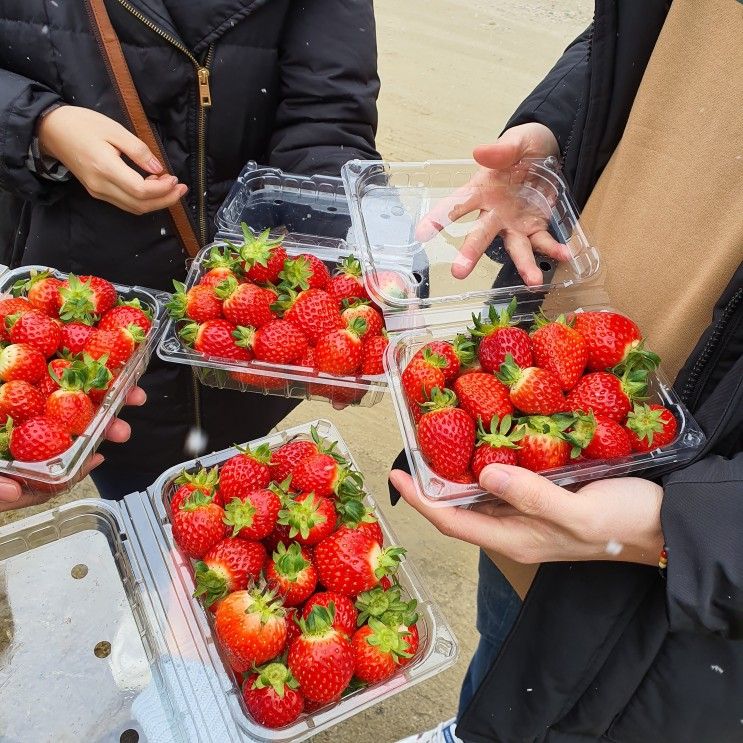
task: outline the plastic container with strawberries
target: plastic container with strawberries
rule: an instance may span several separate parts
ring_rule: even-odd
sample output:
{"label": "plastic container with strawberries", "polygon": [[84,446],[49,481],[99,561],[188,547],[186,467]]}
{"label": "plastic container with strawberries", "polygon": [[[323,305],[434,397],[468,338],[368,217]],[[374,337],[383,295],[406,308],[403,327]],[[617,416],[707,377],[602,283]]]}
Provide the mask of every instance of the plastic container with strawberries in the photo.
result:
{"label": "plastic container with strawberries", "polygon": [[0,353],[0,453],[0,475],[18,480],[29,492],[64,492],[80,478],[84,465],[102,441],[106,429],[147,367],[151,352],[164,326],[166,293],[141,288],[112,284],[98,277],[74,276],[37,265],[0,272],[0,332],[2,349]]}
{"label": "plastic container with strawberries", "polygon": [[[388,583],[368,573],[346,585],[334,585],[340,595],[331,608],[318,587],[307,607],[303,581],[286,583],[286,575],[305,572],[310,561],[323,571],[318,558],[299,548],[287,525],[288,548],[270,545],[277,558],[270,563],[265,546],[245,533],[232,537],[199,532],[193,523],[184,531],[184,523],[193,513],[204,526],[200,510],[221,509],[217,502],[254,465],[259,468],[265,451],[276,452],[290,443],[291,456],[277,456],[274,467],[291,469],[301,463],[295,452],[320,444],[346,463],[347,485],[331,498],[348,519],[353,508],[341,508],[343,501],[361,504],[367,529],[381,530],[385,549],[396,541],[371,497],[358,491],[359,475],[350,453],[331,422],[317,421],[253,441],[243,449],[258,454],[255,460],[233,448],[166,470],[146,492],[128,494],[120,504],[97,500],[78,501],[0,528],[0,618],[12,652],[0,654],[0,676],[4,690],[0,703],[4,734],[18,740],[146,740],[161,743],[223,743],[227,741],[299,741],[310,737],[450,666],[457,657],[457,643],[443,616],[422,585],[408,558],[402,561]],[[224,631],[231,604],[245,601],[266,620],[259,631],[280,630],[281,659],[261,665],[260,683],[249,670],[244,684],[232,667],[245,665],[253,645],[232,644],[236,635]],[[300,657],[321,631],[327,631],[346,660],[342,696],[327,703],[315,701],[327,692],[321,680],[313,686],[312,663]],[[230,517],[241,529],[274,528],[248,506],[231,499]],[[373,631],[389,639],[391,663],[380,671],[376,648],[365,637]],[[361,536],[388,573],[398,561],[391,550],[380,554],[376,537]],[[258,597],[254,572],[262,569],[270,584],[270,599]],[[33,714],[17,700],[45,698],[46,715]],[[279,708],[274,686],[283,683],[288,710]],[[289,616],[291,607],[307,617],[301,627]],[[343,631],[321,626],[331,613]],[[204,560],[194,563],[178,546],[179,540],[192,555],[198,553]],[[306,510],[289,508],[296,496],[285,501],[281,508],[307,516]],[[230,557],[245,552],[232,573]],[[215,501],[213,488],[217,472],[222,478]],[[291,678],[279,666],[284,662],[295,676]],[[363,595],[370,582],[375,584],[372,595]],[[316,550],[328,552],[321,539]],[[394,644],[401,635],[407,645]],[[313,640],[296,639],[300,632]],[[415,644],[407,644],[414,630]]]}
{"label": "plastic container with strawberries", "polygon": [[[411,163],[349,162],[342,171],[359,255],[369,296],[383,309],[391,340],[384,359],[389,385],[418,494],[433,505],[464,505],[491,497],[477,485],[476,475],[487,462],[498,461],[530,467],[561,484],[660,469],[690,459],[705,440],[702,432],[667,381],[634,322],[614,312],[600,282],[599,253],[587,237],[555,159],[526,161],[506,171],[482,173],[472,161]],[[387,291],[378,256],[414,267],[412,290],[402,296]],[[511,256],[518,256],[521,273]],[[529,276],[528,287],[519,274]],[[483,254],[477,262],[466,259]]]}

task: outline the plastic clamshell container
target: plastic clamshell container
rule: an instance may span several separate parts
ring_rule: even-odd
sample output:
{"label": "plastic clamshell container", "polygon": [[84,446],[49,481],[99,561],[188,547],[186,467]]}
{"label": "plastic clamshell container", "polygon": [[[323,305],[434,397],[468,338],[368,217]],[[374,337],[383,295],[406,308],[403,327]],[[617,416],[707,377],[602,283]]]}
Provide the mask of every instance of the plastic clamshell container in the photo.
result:
{"label": "plastic clamshell container", "polygon": [[[137,349],[115,380],[84,434],[75,438],[72,446],[58,457],[38,462],[28,462],[0,460],[0,475],[10,477],[20,482],[24,487],[33,492],[46,493],[52,491],[57,494],[66,491],[79,479],[81,469],[87,459],[94,454],[103,439],[106,428],[124,404],[127,396],[147,368],[151,354],[166,324],[165,304],[170,296],[166,293],[140,287],[133,287],[113,283],[118,295],[127,301],[137,299],[152,312],[153,322],[145,340]],[[57,278],[65,279],[68,274],[42,266],[25,266],[0,274],[0,295],[8,295],[13,285],[18,281],[30,278],[32,271],[47,271]]]}
{"label": "plastic clamshell container", "polygon": [[[217,466],[237,452],[230,448],[169,469],[145,492],[126,495],[120,504],[92,499],[77,501],[0,528],[0,715],[1,728],[9,740],[60,741],[103,740],[145,740],[149,743],[223,743],[243,741],[276,742],[304,740],[444,670],[455,662],[459,648],[450,628],[408,559],[397,573],[401,585],[418,602],[420,645],[417,657],[382,684],[360,690],[281,729],[271,731],[248,718],[236,680],[219,652],[208,613],[192,595],[194,588],[191,563],[173,543],[168,502],[175,489],[174,481],[183,469]],[[339,452],[353,459],[333,424],[323,420],[298,426],[250,443],[255,446],[266,442],[272,449],[298,437],[308,437],[314,424],[321,436],[338,441]],[[396,541],[382,514],[374,508],[388,542]],[[44,699],[44,714],[39,714],[38,699]]]}

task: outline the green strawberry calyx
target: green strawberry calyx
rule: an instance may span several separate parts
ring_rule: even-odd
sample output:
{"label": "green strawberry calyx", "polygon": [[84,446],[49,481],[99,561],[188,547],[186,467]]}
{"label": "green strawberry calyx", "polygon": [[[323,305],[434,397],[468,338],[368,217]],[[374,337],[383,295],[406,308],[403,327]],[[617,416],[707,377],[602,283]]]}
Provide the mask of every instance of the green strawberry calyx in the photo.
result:
{"label": "green strawberry calyx", "polygon": [[456,394],[454,391],[446,388],[442,389],[438,387],[434,387],[431,391],[429,401],[421,403],[420,407],[426,412],[431,412],[456,407],[458,402]]}
{"label": "green strawberry calyx", "polygon": [[320,453],[329,455],[335,459],[340,464],[348,464],[348,461],[336,450],[337,442],[324,439],[320,436],[317,426],[312,426],[310,430],[311,439],[316,445]]}
{"label": "green strawberry calyx", "polygon": [[371,631],[365,638],[366,643],[371,647],[375,648],[381,653],[393,656],[398,663],[401,658],[409,658],[413,656],[408,651],[408,647],[406,639],[408,633],[407,628],[392,627],[374,618],[370,618],[368,624]]}
{"label": "green strawberry calyx", "polygon": [[361,278],[362,274],[361,262],[353,256],[347,256],[342,261],[334,273],[337,275],[345,275],[357,278]]}
{"label": "green strawberry calyx", "polygon": [[257,689],[272,688],[276,693],[280,699],[284,698],[286,688],[295,689],[299,689],[299,683],[284,663],[277,662],[273,662],[256,669],[256,677],[252,684],[252,689]]}
{"label": "green strawberry calyx", "polygon": [[226,525],[232,527],[232,537],[236,537],[243,528],[250,528],[253,524],[255,515],[257,510],[249,499],[243,500],[239,498],[233,498],[229,503],[225,505],[225,514],[223,521]]}
{"label": "green strawberry calyx", "polygon": [[196,489],[201,489],[211,494],[217,488],[219,481],[219,475],[218,466],[209,469],[202,467],[195,473],[190,473],[185,470],[174,480],[175,484],[180,485],[186,484],[193,485]]}
{"label": "green strawberry calyx", "polygon": [[551,320],[546,316],[541,308],[540,308],[536,314],[531,329],[532,332],[550,324],[559,324],[564,325],[567,327],[572,327],[575,321],[568,320],[564,314],[561,314],[553,320]]}
{"label": "green strawberry calyx", "polygon": [[278,574],[291,582],[297,582],[301,573],[310,566],[310,562],[306,560],[302,552],[301,547],[297,542],[290,544],[288,548],[281,541],[272,556],[275,568]]}
{"label": "green strawberry calyx", "polygon": [[282,507],[286,507],[292,500],[291,483],[291,475],[288,475],[286,479],[280,483],[274,481],[274,482],[269,483],[268,488],[270,490],[279,497]]}
{"label": "green strawberry calyx", "polygon": [[651,372],[657,369],[660,363],[660,356],[657,354],[645,348],[643,339],[632,343],[626,352],[622,361],[611,370],[614,373],[618,376],[622,376],[628,373],[639,372]]}
{"label": "green strawberry calyx", "polygon": [[60,319],[65,322],[76,321],[93,326],[98,319],[96,314],[94,301],[95,295],[89,282],[82,282],[77,276],[70,274],[65,285],[60,288],[59,292],[62,299],[62,303],[59,312]]}
{"label": "green strawberry calyx", "polygon": [[427,347],[423,349],[422,354],[423,361],[430,366],[436,368],[445,368],[449,365],[447,359],[442,355]]}
{"label": "green strawberry calyx", "polygon": [[368,323],[364,318],[360,317],[355,317],[347,326],[347,331],[351,333],[354,337],[361,338],[366,332],[368,327]]}
{"label": "green strawberry calyx", "polygon": [[208,607],[225,597],[230,593],[227,579],[219,572],[211,568],[203,561],[199,561],[195,564],[194,571],[195,589],[193,595],[196,598],[202,598],[204,605]]}
{"label": "green strawberry calyx", "polygon": [[314,273],[310,260],[306,256],[300,255],[299,256],[285,260],[283,269],[279,274],[282,286],[291,289],[298,289],[307,290],[310,286],[310,281]]}
{"label": "green strawberry calyx", "polygon": [[495,448],[502,448],[519,449],[517,442],[521,440],[525,434],[524,430],[518,426],[513,429],[513,421],[510,415],[506,415],[500,421],[497,415],[492,417],[490,424],[490,430],[486,431],[482,423],[482,419],[478,419],[477,442],[477,446],[485,445]]}
{"label": "green strawberry calyx", "polygon": [[185,317],[188,302],[187,289],[184,283],[173,279],[173,284],[175,291],[171,296],[170,300],[165,304],[166,308],[173,319],[179,320]]}
{"label": "green strawberry calyx", "polygon": [[504,361],[501,365],[499,371],[495,374],[496,378],[508,387],[512,387],[518,383],[522,378],[523,374],[523,370],[516,364],[512,355],[511,354],[507,354]]}
{"label": "green strawberry calyx", "polygon": [[230,276],[216,285],[214,292],[217,297],[223,301],[229,299],[235,292],[240,285],[234,276]]}
{"label": "green strawberry calyx", "polygon": [[248,591],[250,601],[247,606],[246,613],[251,614],[259,614],[260,618],[261,624],[265,624],[271,619],[277,617],[284,617],[286,612],[283,606],[283,600],[278,596],[278,590],[270,587],[266,584],[264,580],[260,580],[251,587]]}
{"label": "green strawberry calyx", "polygon": [[353,497],[343,498],[336,501],[335,506],[342,524],[347,527],[352,529],[356,528],[362,523],[376,523],[377,521],[371,510],[364,503],[360,498]]}
{"label": "green strawberry calyx", "polygon": [[665,408],[653,409],[648,404],[635,404],[633,410],[628,414],[627,419],[626,427],[632,431],[640,440],[647,439],[648,444],[652,446],[654,434],[663,432],[665,425],[662,417],[669,412]]}
{"label": "green strawberry calyx", "polygon": [[406,553],[406,549],[401,547],[390,547],[381,550],[375,564],[374,573],[377,579],[381,580],[383,577],[392,575],[397,572],[400,564],[404,558]]}
{"label": "green strawberry calyx", "polygon": [[26,296],[33,286],[43,280],[51,277],[52,275],[50,271],[42,271],[40,272],[33,268],[28,279],[22,279],[14,283],[11,288],[11,292],[15,297]]}
{"label": "green strawberry calyx", "polygon": [[594,437],[597,425],[596,417],[592,411],[584,412],[580,411],[576,411],[574,417],[574,422],[565,437],[572,446],[571,453],[572,458],[576,457],[590,444]]}
{"label": "green strawberry calyx", "polygon": [[181,511],[192,512],[209,505],[213,502],[213,496],[200,490],[194,490],[187,498],[183,500],[179,507]]}
{"label": "green strawberry calyx", "polygon": [[387,589],[376,587],[358,595],[355,605],[359,613],[357,623],[359,627],[366,623],[369,618],[377,619],[390,626],[397,627],[401,625],[411,626],[417,622],[418,616],[416,611],[417,602],[414,598],[407,602],[402,599],[401,590],[399,586],[394,585]]}
{"label": "green strawberry calyx", "polygon": [[82,358],[76,358],[69,367],[64,368],[60,376],[56,373],[51,362],[49,366],[49,374],[61,389],[68,391],[82,391],[87,394],[93,389],[104,390],[108,387],[113,377],[112,373],[106,366],[107,356],[103,356],[99,359],[95,360],[87,354],[83,354]]}
{"label": "green strawberry calyx", "polygon": [[456,335],[452,344],[454,352],[462,366],[468,366],[475,360],[475,345],[471,338],[464,334],[460,333]]}
{"label": "green strawberry calyx", "polygon": [[207,270],[218,268],[227,268],[234,271],[237,267],[237,263],[227,247],[221,249],[217,246],[211,247],[211,249],[207,258],[204,262],[204,265]]}
{"label": "green strawberry calyx", "polygon": [[201,325],[196,322],[190,322],[179,329],[178,334],[182,341],[188,345],[193,346],[198,335]]}
{"label": "green strawberry calyx", "polygon": [[621,387],[624,393],[630,401],[638,401],[647,399],[648,393],[648,379],[649,371],[646,369],[632,369],[628,368],[620,377]]}
{"label": "green strawberry calyx", "polygon": [[121,297],[119,297],[116,304],[116,307],[128,307],[140,310],[140,311],[146,315],[149,320],[153,320],[154,314],[153,309],[147,305],[143,305],[137,297],[130,300],[125,300]]}
{"label": "green strawberry calyx", "polygon": [[[519,426],[522,430],[522,438],[527,435],[544,435],[555,439],[569,441],[566,431],[573,426],[575,419],[575,415],[561,414],[557,414],[550,416],[537,415],[524,417],[519,419]],[[580,447],[575,447],[578,453],[580,452]],[[578,456],[574,455],[571,451],[571,456]]]}
{"label": "green strawberry calyx", "polygon": [[274,249],[283,243],[283,237],[270,238],[270,229],[265,230],[256,236],[249,226],[243,222],[241,226],[244,242],[239,248],[239,253],[240,257],[245,263],[248,268],[250,268],[257,264],[266,267]]}
{"label": "green strawberry calyx", "polygon": [[301,618],[296,621],[303,635],[308,636],[322,637],[334,631],[333,624],[336,612],[334,602],[330,601],[326,606],[315,604],[306,618]]}
{"label": "green strawberry calyx", "polygon": [[10,439],[13,427],[13,419],[9,416],[4,423],[0,427],[0,458],[8,460],[12,459],[9,450]]}
{"label": "green strawberry calyx", "polygon": [[488,313],[488,323],[474,313],[472,317],[474,328],[467,328],[473,336],[480,337],[484,337],[491,334],[500,329],[511,327],[517,323],[513,323],[513,317],[517,309],[517,301],[515,296],[508,305],[499,311],[494,305],[490,305]]}
{"label": "green strawberry calyx", "polygon": [[271,465],[271,451],[268,444],[262,444],[252,450],[249,445],[237,445],[236,443],[235,448],[239,453],[252,459],[261,464]]}
{"label": "green strawberry calyx", "polygon": [[334,491],[339,499],[348,499],[352,498],[361,499],[365,495],[363,487],[364,486],[363,477],[360,472],[353,469],[347,461],[345,464],[337,468],[337,472],[334,480],[333,487]]}
{"label": "green strawberry calyx", "polygon": [[237,326],[235,330],[232,331],[232,336],[235,340],[235,345],[239,347],[251,350],[255,344],[256,332],[255,328],[248,326]]}
{"label": "green strawberry calyx", "polygon": [[124,328],[125,331],[134,342],[134,343],[138,345],[142,343],[145,339],[146,335],[144,331],[139,325],[132,323]]}
{"label": "green strawberry calyx", "polygon": [[298,535],[303,539],[307,539],[312,528],[323,524],[327,521],[327,517],[319,511],[319,502],[314,493],[309,493],[302,501],[292,500],[279,512],[278,523],[290,527],[289,535],[292,539]]}

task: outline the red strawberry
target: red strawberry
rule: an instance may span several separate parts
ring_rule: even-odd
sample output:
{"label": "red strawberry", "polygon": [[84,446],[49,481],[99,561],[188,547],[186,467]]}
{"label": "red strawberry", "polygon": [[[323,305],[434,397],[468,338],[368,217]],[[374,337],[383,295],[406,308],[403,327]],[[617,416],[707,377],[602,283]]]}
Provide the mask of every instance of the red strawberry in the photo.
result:
{"label": "red strawberry", "polygon": [[173,284],[176,290],[171,299],[166,305],[171,317],[177,320],[188,319],[201,323],[222,318],[222,302],[216,295],[214,287],[206,285],[197,285],[187,289],[183,283],[174,280]]}
{"label": "red strawberry", "polygon": [[381,335],[370,337],[365,340],[363,344],[361,367],[361,374],[365,376],[375,376],[385,374],[383,359],[384,355],[389,344],[389,339],[384,329]]}
{"label": "red strawberry", "polygon": [[632,401],[643,397],[647,390],[647,376],[645,372],[638,371],[625,374],[621,378],[610,372],[593,372],[582,377],[574,389],[568,394],[567,401],[568,409],[572,411],[592,411],[597,415],[602,415],[620,422],[626,418],[631,408]]}
{"label": "red strawberry", "polygon": [[339,310],[337,301],[326,291],[314,288],[297,293],[290,289],[285,289],[274,308],[283,312],[284,319],[290,322],[300,329],[310,343],[315,344],[325,335],[331,332],[345,327],[345,323]]}
{"label": "red strawberry", "polygon": [[443,370],[447,363],[445,357],[429,350],[424,350],[422,358],[413,358],[404,370],[401,379],[403,388],[412,414],[415,421],[419,421],[423,412],[421,405],[429,400],[434,389],[444,389],[446,385]]}
{"label": "red strawberry", "polygon": [[552,323],[540,312],[536,317],[535,328],[531,335],[534,358],[536,366],[552,371],[559,379],[562,389],[566,391],[572,389],[581,377],[588,361],[588,346],[582,335],[567,323],[563,314]]}
{"label": "red strawberry", "polygon": [[34,309],[33,305],[24,297],[7,297],[0,300],[0,339],[5,340],[9,338],[6,326],[6,317],[13,315],[19,315]]}
{"label": "red strawberry", "polygon": [[250,326],[256,328],[261,327],[276,319],[271,308],[277,297],[276,292],[271,289],[259,287],[255,284],[247,283],[239,284],[235,278],[231,278],[216,287],[215,292],[218,298],[223,300],[222,312],[227,320],[237,326]]}
{"label": "red strawberry", "polygon": [[350,497],[336,501],[335,506],[341,524],[347,528],[358,530],[374,539],[382,546],[384,543],[384,535],[380,525],[372,510],[358,497]]}
{"label": "red strawberry", "polygon": [[567,407],[559,378],[551,371],[537,367],[520,368],[508,354],[496,377],[510,388],[510,399],[515,408],[529,414],[549,415],[565,411]]}
{"label": "red strawberry", "polygon": [[45,398],[41,392],[29,383],[21,380],[16,380],[4,383],[0,388],[0,422],[4,423],[10,417],[16,425],[26,420],[43,414]]}
{"label": "red strawberry", "polygon": [[517,454],[517,462],[519,466],[537,472],[564,466],[568,463],[571,457],[571,446],[564,432],[572,425],[574,420],[572,416],[557,415],[553,416],[531,416],[521,420],[521,437]]}
{"label": "red strawberry", "polygon": [[182,501],[189,497],[191,493],[197,490],[212,498],[217,505],[223,506],[223,502],[221,497],[216,490],[218,483],[218,470],[216,466],[211,469],[201,467],[196,472],[190,473],[184,470],[173,482],[178,487],[171,497],[170,502],[171,512],[178,509]]}
{"label": "red strawberry", "polygon": [[180,549],[189,557],[193,559],[200,559],[227,535],[227,528],[224,523],[224,510],[214,502],[214,498],[199,490],[194,490],[189,496],[181,501],[176,508],[172,510],[172,524],[173,536]]}
{"label": "red strawberry", "polygon": [[119,328],[127,328],[132,325],[136,325],[146,334],[150,329],[152,325],[151,314],[148,309],[143,308],[139,300],[135,299],[130,302],[120,304],[107,311],[102,317],[97,326],[98,329],[107,330],[115,330]]}
{"label": "red strawberry", "polygon": [[306,290],[312,288],[325,289],[330,281],[330,274],[328,269],[319,257],[309,254],[301,254],[285,261],[284,267],[279,276],[283,284],[289,288]]}
{"label": "red strawberry", "polygon": [[288,255],[282,245],[283,238],[270,239],[269,235],[270,230],[266,229],[256,237],[245,223],[241,223],[244,240],[243,245],[238,248],[227,243],[238,251],[248,280],[261,284],[275,284],[279,282],[279,277]]}
{"label": "red strawberry", "polygon": [[116,370],[111,370],[112,376],[107,386],[103,389],[93,388],[89,391],[89,396],[95,405],[100,405],[115,382],[120,375],[122,369],[114,369]]}
{"label": "red strawberry", "polygon": [[365,330],[360,333],[360,336],[365,339],[380,335],[384,327],[384,322],[381,314],[367,303],[363,301],[358,301],[350,304],[341,314],[346,326],[350,327],[357,318],[363,319],[366,324]]}
{"label": "red strawberry", "polygon": [[99,360],[106,355],[106,366],[110,369],[115,369],[125,364],[133,355],[138,347],[145,339],[144,333],[139,326],[134,324],[124,328],[119,328],[115,330],[104,330],[96,329],[87,340],[84,347],[83,352],[95,360]]}
{"label": "red strawberry", "polygon": [[403,638],[406,644],[406,654],[399,659],[399,665],[403,666],[409,664],[418,652],[419,644],[419,633],[416,625],[412,625],[401,629],[408,630],[403,632]]}
{"label": "red strawberry", "polygon": [[375,587],[383,576],[393,574],[406,551],[399,547],[382,548],[379,543],[361,531],[342,527],[317,545],[315,549],[315,563],[320,581],[325,588],[345,595],[352,596]]}
{"label": "red strawberry", "polygon": [[462,367],[472,363],[474,359],[474,345],[468,337],[462,334],[458,334],[453,342],[439,340],[431,341],[417,351],[413,358],[424,358],[424,354],[435,354],[443,358],[446,362],[441,368],[444,375],[445,385],[450,384],[458,375]]}
{"label": "red strawberry", "polygon": [[251,580],[257,580],[266,562],[267,556],[264,546],[258,542],[248,542],[228,537],[220,541],[205,554],[203,560],[196,563],[194,569],[195,590],[194,597],[201,597],[206,607],[210,607],[233,592],[245,590]]}
{"label": "red strawberry", "polygon": [[0,380],[7,382],[15,380],[22,380],[34,385],[47,375],[47,367],[46,360],[41,352],[30,346],[23,344],[14,344],[6,347],[0,353]]}
{"label": "red strawberry", "polygon": [[234,270],[227,267],[216,267],[207,271],[198,281],[198,285],[210,287],[215,289],[226,281],[230,280],[241,281]]}
{"label": "red strawberry", "polygon": [[486,432],[480,419],[478,430],[477,443],[472,462],[472,470],[474,478],[478,481],[482,471],[487,465],[495,463],[517,465],[517,455],[516,451],[519,447],[516,442],[520,440],[523,430],[517,427],[515,431],[511,431],[512,424],[511,415],[507,415],[500,420],[495,415],[490,422],[490,431]]}
{"label": "red strawberry", "polygon": [[391,627],[397,628],[402,625],[406,626],[414,626],[418,619],[418,615],[416,611],[417,602],[414,598],[404,602],[400,586],[392,585],[386,588],[381,585],[368,591],[362,593],[357,597],[355,605],[359,612],[357,624],[361,626],[371,619],[377,620]]}
{"label": "red strawberry", "polygon": [[267,488],[271,480],[270,469],[271,453],[267,443],[252,449],[248,446],[242,447],[237,447],[239,453],[227,460],[220,469],[220,491],[227,504],[234,498],[239,498],[247,492]]}
{"label": "red strawberry", "polygon": [[400,665],[400,660],[404,658],[408,659],[413,656],[408,652],[407,628],[402,629],[390,627],[378,620],[372,618],[367,625],[361,627],[354,634],[351,641],[354,654],[354,674],[361,682],[372,684],[383,681],[392,676]]}
{"label": "red strawberry", "polygon": [[359,299],[370,299],[362,281],[362,273],[360,261],[352,256],[348,256],[340,264],[331,278],[329,286],[329,290],[336,300],[339,303],[346,299],[350,300]]}
{"label": "red strawberry", "polygon": [[302,609],[302,618],[307,619],[313,607],[317,605],[327,607],[333,606],[334,612],[333,627],[343,633],[350,637],[356,629],[358,613],[351,599],[344,595],[331,591],[325,591],[316,593],[307,600]]}
{"label": "red strawberry", "polygon": [[38,272],[32,269],[30,279],[18,281],[14,286],[12,290],[15,296],[25,295],[32,306],[50,317],[57,318],[62,301],[60,290],[65,282],[55,277],[48,271]]}
{"label": "red strawberry", "polygon": [[204,355],[233,360],[248,360],[252,357],[249,350],[237,345],[243,336],[234,325],[223,319],[206,320],[203,324],[189,323],[179,330],[179,336],[185,343]]}
{"label": "red strawberry", "polygon": [[512,318],[517,306],[515,297],[508,306],[499,313],[493,305],[489,309],[489,322],[484,322],[475,315],[472,316],[474,327],[471,331],[472,335],[480,339],[477,349],[477,355],[483,370],[487,372],[497,372],[506,359],[507,355],[511,355],[517,365],[523,368],[532,367],[532,352],[531,341],[526,331],[512,325]]}
{"label": "red strawberry", "polygon": [[513,414],[513,405],[511,401],[508,388],[492,374],[480,373],[471,373],[458,378],[455,382],[453,388],[461,407],[466,411],[476,420],[480,419],[487,423],[495,416],[501,418]]}
{"label": "red strawberry", "polygon": [[248,334],[242,343],[247,347],[252,347],[256,359],[283,364],[293,364],[299,361],[307,353],[308,347],[307,339],[297,326],[285,320],[279,319],[266,324],[252,333],[252,338]]}
{"label": "red strawberry", "polygon": [[631,452],[630,436],[626,430],[616,421],[601,415],[596,416],[591,411],[587,414],[579,413],[572,430],[567,436],[570,442],[581,449],[583,456],[589,459],[612,459],[628,456]]}
{"label": "red strawberry", "polygon": [[261,540],[270,534],[274,529],[282,505],[280,497],[270,488],[244,492],[225,501],[225,523],[232,528],[232,536],[247,540]]}
{"label": "red strawberry", "polygon": [[476,429],[475,421],[466,411],[456,407],[457,397],[453,391],[435,389],[432,394],[431,401],[423,405],[424,413],[419,422],[417,430],[420,449],[434,471],[444,478],[460,476],[467,471],[474,452]]}
{"label": "red strawberry", "polygon": [[96,276],[77,276],[70,274],[59,290],[62,302],[59,312],[59,316],[63,322],[78,321],[88,324],[92,324],[106,312],[115,305],[118,297],[114,286],[106,280]]}
{"label": "red strawberry", "polygon": [[27,420],[18,426],[14,426],[10,432],[9,449],[12,458],[20,461],[33,462],[46,460],[60,455],[72,445],[72,440],[69,434],[58,421],[42,416],[38,416]]}
{"label": "red strawberry", "polygon": [[34,309],[19,315],[11,315],[6,318],[6,325],[11,343],[18,344],[25,344],[37,349],[47,358],[55,354],[60,345],[62,335],[59,322],[53,319],[39,310]]}
{"label": "red strawberry", "polygon": [[313,493],[318,496],[334,497],[332,496],[347,497],[361,496],[364,481],[359,473],[350,468],[349,463],[340,457],[322,452],[302,459],[294,468],[292,472],[292,486],[304,493]]}
{"label": "red strawberry", "polygon": [[248,712],[258,724],[270,728],[281,728],[295,721],[304,710],[304,697],[298,689],[299,683],[283,663],[274,662],[260,668],[246,679],[243,685],[243,697]]}
{"label": "red strawberry", "polygon": [[271,479],[277,482],[282,482],[289,476],[296,465],[303,459],[319,452],[316,442],[305,440],[298,440],[289,442],[283,445],[271,453]]}
{"label": "red strawberry", "polygon": [[287,631],[286,613],[275,591],[262,585],[257,585],[247,590],[238,591],[229,595],[220,602],[216,610],[215,627],[217,636],[222,645],[239,660],[250,665],[260,665],[276,657],[283,649],[286,643]]}
{"label": "red strawberry", "polygon": [[375,288],[377,294],[387,300],[403,299],[409,297],[413,292],[410,278],[403,274],[394,271],[384,270],[376,270],[371,273],[371,281]]}
{"label": "red strawberry", "polygon": [[316,370],[316,366],[314,348],[310,347],[309,346],[304,356],[300,360],[296,362],[296,365],[299,366],[305,367],[312,370]]}
{"label": "red strawberry", "polygon": [[313,492],[299,494],[292,500],[288,500],[279,514],[277,531],[288,538],[306,546],[316,545],[334,531],[336,524],[336,511],[333,502],[328,497],[317,496]]}
{"label": "red strawberry", "polygon": [[65,369],[71,367],[73,362],[67,359],[54,358],[48,365],[48,374],[37,383],[37,388],[46,399],[51,393],[60,388],[58,381],[61,377]]}
{"label": "red strawberry", "polygon": [[312,610],[306,619],[299,620],[302,634],[292,642],[288,656],[288,666],[298,681],[306,698],[320,703],[334,701],[345,689],[351,680],[354,670],[353,652],[348,637],[333,626],[334,613],[332,609],[317,605]]}
{"label": "red strawberry", "polygon": [[290,647],[293,640],[301,634],[301,631],[297,622],[300,616],[299,609],[295,607],[290,607],[286,609],[287,633],[286,648]]}
{"label": "red strawberry", "polygon": [[94,330],[92,326],[77,322],[71,322],[62,325],[61,332],[60,349],[74,355],[81,353]]}
{"label": "red strawberry", "polygon": [[320,371],[340,376],[352,375],[359,371],[362,358],[362,343],[361,338],[366,330],[366,323],[363,319],[357,318],[345,329],[335,330],[321,337],[315,348],[315,359],[317,367]]}
{"label": "red strawberry", "polygon": [[285,606],[300,606],[312,595],[317,584],[317,572],[312,562],[309,552],[301,547],[298,543],[294,542],[287,547],[283,544],[279,544],[269,561],[266,570],[266,578],[269,583],[274,586],[282,597]]}
{"label": "red strawberry", "polygon": [[669,444],[676,438],[678,425],[674,414],[666,408],[658,404],[642,405],[635,404],[633,411],[628,414],[626,426],[629,434],[632,450],[638,452],[644,452],[663,447]]}
{"label": "red strawberry", "polygon": [[200,285],[210,286],[214,288],[226,280],[234,278],[237,279],[236,269],[237,262],[233,253],[227,249],[214,246],[210,251],[209,255],[202,265],[206,269],[206,272],[199,281]]}

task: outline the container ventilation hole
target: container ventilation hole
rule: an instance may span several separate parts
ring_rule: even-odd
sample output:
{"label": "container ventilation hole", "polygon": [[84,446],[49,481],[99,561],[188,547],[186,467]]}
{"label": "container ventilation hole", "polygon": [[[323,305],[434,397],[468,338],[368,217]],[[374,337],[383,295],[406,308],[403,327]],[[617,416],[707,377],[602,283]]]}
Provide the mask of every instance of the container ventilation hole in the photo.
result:
{"label": "container ventilation hole", "polygon": [[76,564],[71,570],[71,576],[75,579],[81,579],[87,576],[88,572],[88,567],[84,564]]}
{"label": "container ventilation hole", "polygon": [[121,734],[120,739],[120,743],[138,743],[139,739],[139,734],[136,730],[132,729],[127,729]]}
{"label": "container ventilation hole", "polygon": [[332,206],[330,206],[326,208],[328,212],[337,212],[337,208]]}
{"label": "container ventilation hole", "polygon": [[546,261],[540,261],[539,265],[540,269],[544,272],[548,272],[552,269],[552,265],[548,262]]}
{"label": "container ventilation hole", "polygon": [[106,641],[101,641],[96,644],[94,648],[94,652],[95,656],[102,659],[108,657],[111,652],[111,646],[110,642]]}

